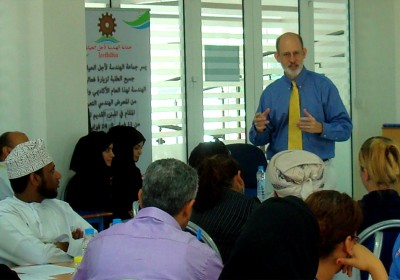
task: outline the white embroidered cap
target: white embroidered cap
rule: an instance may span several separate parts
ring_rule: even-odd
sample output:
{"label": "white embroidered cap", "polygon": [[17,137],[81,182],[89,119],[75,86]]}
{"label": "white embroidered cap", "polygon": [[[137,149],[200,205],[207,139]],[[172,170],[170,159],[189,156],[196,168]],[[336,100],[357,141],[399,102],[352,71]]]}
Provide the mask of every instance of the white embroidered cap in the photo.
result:
{"label": "white embroidered cap", "polygon": [[53,161],[47,150],[43,139],[38,139],[19,144],[13,149],[7,157],[5,161],[7,167],[8,175],[9,179],[19,178],[34,172],[40,169]]}
{"label": "white embroidered cap", "polygon": [[324,171],[325,166],[323,161],[316,155],[310,152],[302,150],[288,150],[277,153],[273,156],[267,167],[268,176],[276,193],[281,197],[292,195],[305,199],[312,193],[323,188],[326,180],[326,175]]}

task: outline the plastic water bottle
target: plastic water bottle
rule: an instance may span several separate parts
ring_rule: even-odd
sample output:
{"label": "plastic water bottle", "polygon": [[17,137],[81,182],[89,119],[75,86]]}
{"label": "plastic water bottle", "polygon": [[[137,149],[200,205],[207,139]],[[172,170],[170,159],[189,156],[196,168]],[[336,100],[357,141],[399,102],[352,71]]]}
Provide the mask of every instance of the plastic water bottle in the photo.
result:
{"label": "plastic water bottle", "polygon": [[122,221],[120,218],[114,218],[112,221],[112,225],[115,225],[123,222]]}
{"label": "plastic water bottle", "polygon": [[265,199],[266,201],[265,183],[265,174],[264,167],[262,166],[258,166],[258,170],[256,174],[257,182],[257,196],[258,198],[262,203]]}
{"label": "plastic water bottle", "polygon": [[93,228],[86,228],[84,234],[84,238],[82,246],[82,256],[84,256],[85,252],[86,252],[89,241],[93,238],[95,233]]}
{"label": "plastic water bottle", "polygon": [[109,223],[109,227],[110,227],[117,224],[122,223],[122,220],[119,218],[114,218],[110,224]]}

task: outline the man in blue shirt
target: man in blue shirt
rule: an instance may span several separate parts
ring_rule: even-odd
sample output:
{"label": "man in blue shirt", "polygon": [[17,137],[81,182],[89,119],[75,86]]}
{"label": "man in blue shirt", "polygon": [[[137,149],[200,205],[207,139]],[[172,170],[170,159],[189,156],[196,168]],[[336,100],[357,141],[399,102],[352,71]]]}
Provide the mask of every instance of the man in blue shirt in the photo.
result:
{"label": "man in blue shirt", "polygon": [[296,127],[302,131],[302,148],[317,155],[326,162],[335,156],[335,141],[347,141],[351,137],[352,122],[344,106],[337,89],[333,82],[323,75],[307,70],[303,63],[307,53],[307,49],[303,47],[302,38],[297,34],[288,32],[277,38],[275,58],[281,64],[284,71],[284,75],[264,89],[249,135],[250,142],[258,146],[269,144],[267,148],[267,159],[269,160],[278,152],[288,149],[288,128],[289,102],[292,89],[292,81],[296,82],[300,98],[301,117]]}

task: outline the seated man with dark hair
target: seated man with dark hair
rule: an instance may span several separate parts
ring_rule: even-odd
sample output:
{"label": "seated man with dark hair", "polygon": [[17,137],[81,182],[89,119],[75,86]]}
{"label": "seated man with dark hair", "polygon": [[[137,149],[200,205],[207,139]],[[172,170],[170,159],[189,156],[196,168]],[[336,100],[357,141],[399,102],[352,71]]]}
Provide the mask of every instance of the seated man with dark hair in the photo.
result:
{"label": "seated man with dark hair", "polygon": [[224,143],[218,140],[214,141],[216,142],[206,142],[200,143],[194,148],[190,154],[188,161],[188,164],[193,167],[197,169],[197,168],[205,158],[208,158],[213,156],[222,154],[223,155],[230,155],[230,152]]}
{"label": "seated man with dark hair", "polygon": [[211,248],[197,240],[195,236],[182,230],[186,227],[190,218],[198,186],[198,180],[196,171],[185,163],[175,159],[162,159],[152,163],[146,170],[143,183],[143,187],[138,194],[140,204],[142,208],[135,217],[127,222],[115,225],[99,234],[90,242],[84,258],[74,278],[75,280],[86,279],[218,279],[222,266],[221,260]]}
{"label": "seated man with dark hair", "polygon": [[0,201],[0,262],[9,265],[26,265],[50,263],[71,261],[73,256],[82,254],[83,230],[93,227],[71,209],[68,203],[56,199],[61,174],[56,170],[52,159],[48,152],[42,139],[38,139],[17,145],[7,157],[6,162],[9,177],[15,196]]}

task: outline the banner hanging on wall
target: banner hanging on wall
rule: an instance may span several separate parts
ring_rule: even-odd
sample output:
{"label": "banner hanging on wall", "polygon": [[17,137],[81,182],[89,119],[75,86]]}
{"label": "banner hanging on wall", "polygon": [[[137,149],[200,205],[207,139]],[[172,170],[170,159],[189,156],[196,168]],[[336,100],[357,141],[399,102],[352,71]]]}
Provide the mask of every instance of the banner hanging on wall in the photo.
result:
{"label": "banner hanging on wall", "polygon": [[87,55],[87,83],[89,126],[89,131],[108,131],[112,126],[119,125],[134,126],[143,133],[147,139],[151,139],[151,102],[150,47],[150,15],[149,10],[121,9],[86,9],[86,25],[87,43],[86,47]]}
{"label": "banner hanging on wall", "polygon": [[151,83],[150,60],[150,10],[120,9],[106,8],[108,9],[86,9],[86,35],[88,112],[89,116],[89,131],[107,131],[115,125],[133,126],[140,131],[150,144],[144,145],[143,154],[137,165],[143,172],[152,161],[151,130]]}

